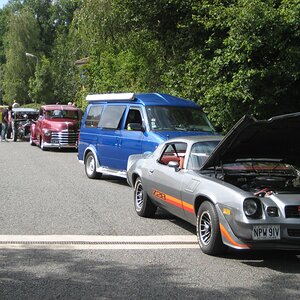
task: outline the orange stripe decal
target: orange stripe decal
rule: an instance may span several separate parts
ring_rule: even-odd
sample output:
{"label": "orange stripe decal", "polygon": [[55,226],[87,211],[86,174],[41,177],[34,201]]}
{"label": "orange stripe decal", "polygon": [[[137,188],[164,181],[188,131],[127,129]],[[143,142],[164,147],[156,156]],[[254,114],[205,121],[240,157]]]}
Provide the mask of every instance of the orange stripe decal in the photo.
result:
{"label": "orange stripe decal", "polygon": [[194,209],[193,205],[190,204],[174,197],[166,194],[155,189],[153,189],[152,192],[153,196],[154,196],[159,199],[170,204],[180,208],[191,213],[194,213]]}
{"label": "orange stripe decal", "polygon": [[237,247],[242,248],[248,249],[249,247],[245,244],[240,244],[234,241],[233,239],[222,224],[220,222],[219,227],[220,225],[220,230],[222,234],[227,240],[229,242],[233,245]]}

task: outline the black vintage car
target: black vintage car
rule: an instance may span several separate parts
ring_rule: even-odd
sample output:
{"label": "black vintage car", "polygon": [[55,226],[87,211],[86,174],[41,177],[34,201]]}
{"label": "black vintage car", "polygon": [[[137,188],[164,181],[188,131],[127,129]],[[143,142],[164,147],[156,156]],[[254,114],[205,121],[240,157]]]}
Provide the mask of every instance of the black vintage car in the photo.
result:
{"label": "black vintage car", "polygon": [[12,111],[11,125],[12,127],[12,135],[13,141],[17,141],[19,139],[23,140],[31,138],[30,137],[30,128],[33,121],[37,120],[38,116],[38,110],[30,108],[13,108]]}

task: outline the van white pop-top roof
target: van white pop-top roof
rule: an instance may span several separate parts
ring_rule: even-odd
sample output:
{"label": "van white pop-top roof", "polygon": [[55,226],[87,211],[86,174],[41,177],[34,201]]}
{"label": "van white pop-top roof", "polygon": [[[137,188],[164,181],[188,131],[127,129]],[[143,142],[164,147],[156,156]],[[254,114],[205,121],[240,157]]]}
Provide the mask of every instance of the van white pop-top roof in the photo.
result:
{"label": "van white pop-top roof", "polygon": [[135,98],[135,94],[133,93],[109,93],[105,94],[95,94],[87,95],[86,98],[87,101],[127,101],[134,100]]}

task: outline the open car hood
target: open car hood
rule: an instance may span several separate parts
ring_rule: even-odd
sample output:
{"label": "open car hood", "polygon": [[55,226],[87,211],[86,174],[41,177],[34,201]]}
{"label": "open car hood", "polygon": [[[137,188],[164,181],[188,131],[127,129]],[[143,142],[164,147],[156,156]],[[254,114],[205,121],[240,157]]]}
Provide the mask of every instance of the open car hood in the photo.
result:
{"label": "open car hood", "polygon": [[273,117],[267,120],[257,120],[253,117],[245,116],[239,120],[236,124],[228,133],[219,144],[205,162],[201,169],[204,170],[216,166],[220,166],[223,164],[232,163],[237,160],[248,159],[279,159],[286,163],[296,166],[300,166],[300,112]]}

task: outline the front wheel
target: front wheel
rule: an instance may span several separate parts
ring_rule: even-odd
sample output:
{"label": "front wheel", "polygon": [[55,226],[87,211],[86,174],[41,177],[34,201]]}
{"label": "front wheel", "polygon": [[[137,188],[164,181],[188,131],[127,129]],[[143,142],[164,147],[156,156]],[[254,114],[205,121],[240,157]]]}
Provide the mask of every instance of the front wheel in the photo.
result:
{"label": "front wheel", "polygon": [[33,141],[33,139],[30,133],[30,141],[29,142],[31,146],[34,146],[35,144]]}
{"label": "front wheel", "polygon": [[86,157],[85,162],[85,172],[88,178],[93,179],[100,178],[102,175],[102,173],[100,173],[96,172],[96,160],[93,153],[91,152],[89,152]]}
{"label": "front wheel", "polygon": [[43,152],[44,151],[46,150],[45,143],[43,137],[40,137],[40,148]]}
{"label": "front wheel", "polygon": [[13,141],[16,142],[17,140],[17,133],[16,129],[13,128],[12,131],[13,137]]}
{"label": "front wheel", "polygon": [[215,207],[210,201],[204,201],[201,205],[198,211],[197,218],[197,236],[199,244],[201,249],[205,254],[212,255],[216,255],[220,254],[225,251],[226,248],[222,241],[222,239],[219,224],[219,220],[217,212]]}
{"label": "front wheel", "polygon": [[144,189],[143,186],[142,182],[140,178],[137,178],[134,189],[134,204],[135,210],[138,215],[142,217],[153,217],[157,209],[157,207],[151,200]]}

